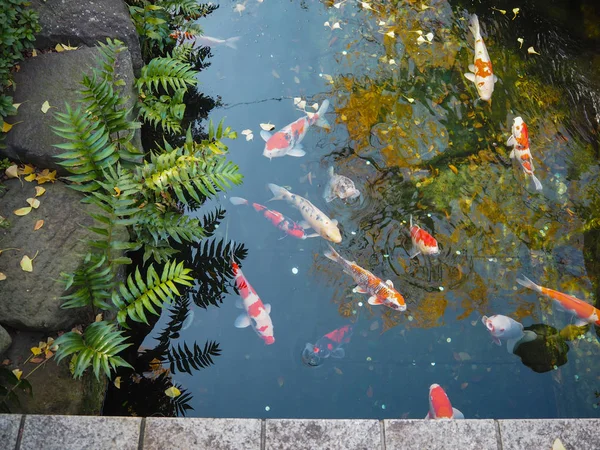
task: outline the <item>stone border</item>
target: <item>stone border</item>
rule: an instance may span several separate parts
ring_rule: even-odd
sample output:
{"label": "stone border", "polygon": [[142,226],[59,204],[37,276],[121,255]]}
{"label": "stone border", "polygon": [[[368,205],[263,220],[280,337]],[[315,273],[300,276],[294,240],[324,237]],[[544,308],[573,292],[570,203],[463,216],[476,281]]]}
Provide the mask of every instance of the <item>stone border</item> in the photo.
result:
{"label": "stone border", "polygon": [[475,450],[519,450],[550,449],[558,437],[567,450],[592,450],[600,448],[597,437],[600,419],[559,419],[465,420],[431,421],[422,420],[294,419],[148,418],[120,417],[17,415],[0,415],[0,447],[7,450],[52,449],[70,450],[89,449],[131,449],[260,450],[300,449],[321,450],[391,450],[395,449],[438,450],[446,449]]}

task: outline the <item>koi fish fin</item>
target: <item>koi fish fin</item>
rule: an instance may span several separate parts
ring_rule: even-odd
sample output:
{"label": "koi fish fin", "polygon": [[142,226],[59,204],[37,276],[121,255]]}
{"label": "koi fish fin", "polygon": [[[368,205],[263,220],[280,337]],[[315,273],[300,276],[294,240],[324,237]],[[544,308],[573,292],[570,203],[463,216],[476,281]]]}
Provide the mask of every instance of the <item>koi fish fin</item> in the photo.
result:
{"label": "koi fish fin", "polygon": [[476,73],[476,68],[474,64],[469,64],[468,66],[468,70],[473,73]]}
{"label": "koi fish fin", "polygon": [[245,328],[251,325],[251,320],[247,313],[241,313],[236,319],[233,325],[237,328]]}
{"label": "koi fish fin", "polygon": [[289,195],[289,192],[284,188],[272,183],[269,183],[268,186],[272,193],[275,196],[268,201],[283,200],[288,193]]}
{"label": "koi fish fin", "polygon": [[425,420],[431,420],[432,418],[431,414],[432,413],[428,412],[424,419]]}
{"label": "koi fish fin", "polygon": [[369,304],[374,306],[383,304],[383,301],[376,296],[371,296],[368,300],[368,302]]}
{"label": "koi fish fin", "polygon": [[499,346],[503,345],[501,344],[501,340],[498,338],[494,336],[492,336],[492,339],[493,343]]}
{"label": "koi fish fin", "polygon": [[329,250],[324,251],[324,256],[331,260],[337,262],[341,262],[339,261],[344,260],[342,258],[331,245],[328,244]]}
{"label": "koi fish fin", "polygon": [[494,83],[498,82],[499,78],[495,75],[493,75],[493,79]]}
{"label": "koi fish fin", "polygon": [[542,291],[542,287],[536,284],[532,281],[523,275],[520,276],[523,278],[517,278],[516,280],[518,284],[525,287],[536,291],[541,293]]}
{"label": "koi fish fin", "polygon": [[333,358],[340,359],[344,357],[345,356],[345,352],[343,348],[337,348],[333,352],[332,351],[330,356]]}
{"label": "koi fish fin", "polygon": [[[513,147],[517,144],[516,139],[514,135],[511,135],[508,139],[506,143],[507,146],[513,146]],[[514,148],[513,150],[510,157],[513,158],[514,152]]]}
{"label": "koi fish fin", "polygon": [[319,109],[317,112],[318,116],[318,120],[314,124],[322,128],[329,129],[330,129],[330,126],[328,122],[324,117],[325,112],[326,113],[329,106],[329,102],[326,98],[326,100],[324,100]]}
{"label": "koi fish fin", "polygon": [[421,253],[419,249],[418,251],[418,248],[413,246],[413,247],[409,253],[409,256],[411,259],[415,257]]}
{"label": "koi fish fin", "polygon": [[238,36],[237,36],[226,39],[225,38],[224,45],[235,50],[237,50],[237,47],[236,42],[241,38]]}
{"label": "koi fish fin", "polygon": [[478,19],[478,16],[475,14],[473,14],[470,19],[469,24],[469,28],[472,33],[475,37],[476,38],[481,35],[480,34],[480,27]]}
{"label": "koi fish fin", "polygon": [[535,187],[537,191],[541,191],[543,188],[543,187],[541,183],[537,177],[532,173],[531,176],[534,183]]}
{"label": "koi fish fin", "polygon": [[248,200],[245,199],[240,197],[230,197],[230,202],[234,205],[239,205],[248,204]]}
{"label": "koi fish fin", "polygon": [[334,175],[334,170],[333,166],[329,166],[328,170],[328,174],[329,178],[330,178],[334,177],[335,173]]}
{"label": "koi fish fin", "polygon": [[453,419],[465,419],[464,414],[459,410],[455,408],[451,408],[453,409]]}
{"label": "koi fish fin", "polygon": [[243,302],[241,298],[237,298],[235,304],[236,308],[243,309],[244,309]]}
{"label": "koi fish fin", "polygon": [[319,237],[321,236],[317,233],[312,233],[314,234],[306,235],[304,236],[305,240],[307,238],[312,238]]}
{"label": "koi fish fin", "polygon": [[520,342],[521,338],[517,339],[508,339],[507,342],[507,351],[512,354],[514,354],[514,350],[516,346],[517,343]]}
{"label": "koi fish fin", "polygon": [[389,287],[392,288],[394,287],[394,285],[392,281],[390,280],[386,280],[385,284]]}
{"label": "koi fish fin", "polygon": [[589,322],[586,321],[582,319],[576,319],[574,323],[575,326],[580,327],[589,325]]}
{"label": "koi fish fin", "polygon": [[363,294],[367,294],[368,292],[368,291],[360,286],[357,286],[351,290],[355,293]]}
{"label": "koi fish fin", "polygon": [[282,240],[286,238],[286,237],[289,235],[285,234],[279,238],[278,239],[278,240]]}
{"label": "koi fish fin", "polygon": [[465,72],[464,74],[465,78],[474,83],[475,83],[475,74],[470,72]]}
{"label": "koi fish fin", "polygon": [[296,146],[292,148],[287,150],[286,155],[292,156],[295,157],[301,157],[305,155],[306,155],[306,151],[304,151],[302,145],[300,144],[296,144]]}
{"label": "koi fish fin", "polygon": [[515,157],[515,149],[513,148],[510,153],[509,156],[512,159],[516,158]]}
{"label": "koi fish fin", "polygon": [[311,226],[306,220],[303,220],[299,222],[298,225],[304,229],[308,229],[312,227]]}
{"label": "koi fish fin", "polygon": [[264,304],[265,311],[266,311],[268,315],[269,314],[271,313],[271,305],[269,304]]}
{"label": "koi fish fin", "polygon": [[260,133],[261,138],[266,142],[272,137],[272,134],[269,132],[265,130],[262,130]]}
{"label": "koi fish fin", "polygon": [[338,221],[337,219],[332,219],[331,222],[332,224],[337,226],[339,222]]}
{"label": "koi fish fin", "polygon": [[412,216],[411,214],[410,216],[409,223],[411,229],[413,225]]}

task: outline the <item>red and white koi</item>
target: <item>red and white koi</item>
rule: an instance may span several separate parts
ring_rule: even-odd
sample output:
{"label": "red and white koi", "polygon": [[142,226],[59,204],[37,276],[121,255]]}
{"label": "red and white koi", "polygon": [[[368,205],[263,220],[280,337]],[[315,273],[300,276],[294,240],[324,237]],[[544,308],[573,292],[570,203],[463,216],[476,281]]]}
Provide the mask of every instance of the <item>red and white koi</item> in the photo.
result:
{"label": "red and white koi", "polygon": [[301,143],[311,125],[316,125],[323,128],[329,129],[330,125],[324,117],[329,105],[329,100],[324,100],[320,107],[316,113],[309,113],[305,116],[286,126],[282,129],[273,134],[265,130],[261,131],[260,135],[266,143],[264,148],[263,155],[268,158],[279,157],[287,155],[297,157],[301,157],[306,154]]}
{"label": "red and white koi", "polygon": [[469,28],[473,35],[475,40],[475,47],[474,64],[469,65],[469,71],[464,74],[467,79],[475,83],[477,91],[481,100],[490,102],[494,88],[494,84],[498,78],[493,74],[492,64],[488,52],[480,32],[480,27],[477,15],[472,14],[469,24]]}
{"label": "red and white koi", "polygon": [[345,357],[345,352],[342,346],[350,341],[352,333],[352,325],[346,325],[328,333],[319,339],[315,344],[307,343],[302,354],[303,361],[310,366],[316,366],[322,363],[323,360],[330,357],[339,359]]}
{"label": "red and white koi", "polygon": [[464,419],[465,417],[461,411],[452,407],[451,403],[444,389],[439,384],[431,384],[429,391],[429,411],[425,419]]}
{"label": "red and white koi", "polygon": [[413,224],[412,215],[410,217],[410,233],[413,246],[408,257],[413,258],[419,254],[428,255],[434,255],[439,253],[439,248],[436,239],[429,233],[418,226]]}
{"label": "red and white koi", "polygon": [[339,255],[331,245],[329,245],[329,250],[324,253],[327,258],[338,263],[343,267],[343,271],[349,275],[352,276],[357,285],[352,292],[363,294],[369,294],[368,304],[373,305],[384,305],[392,309],[399,311],[406,311],[406,304],[402,295],[395,289],[392,281],[388,280],[384,282],[378,277],[367,270],[359,266],[354,262],[349,261]]}
{"label": "red and white koi", "polygon": [[304,220],[298,224],[303,228],[312,228],[322,237],[330,241],[337,243],[342,241],[341,234],[337,226],[337,220],[332,220],[309,201],[296,194],[293,194],[284,188],[272,183],[267,185],[275,196],[269,201],[280,200],[285,200],[299,210]]}
{"label": "red and white koi", "polygon": [[351,200],[360,196],[360,191],[355,186],[354,182],[346,176],[335,174],[333,167],[331,165],[328,170],[329,179],[325,187],[323,195],[325,201],[329,203],[337,197],[343,200],[346,199]]}
{"label": "red and white koi", "polygon": [[[317,233],[307,234],[304,228],[294,221],[277,211],[269,209],[265,206],[257,203],[252,203],[252,207],[258,212],[262,213],[265,218],[282,231],[289,235],[299,239],[305,239],[321,236]],[[248,200],[238,197],[231,197],[230,200],[233,205],[248,205],[250,204]]]}
{"label": "red and white koi", "polygon": [[533,165],[532,157],[530,149],[528,134],[528,127],[521,117],[517,117],[513,120],[512,133],[508,139],[506,145],[513,147],[509,158],[518,160],[525,174],[530,176],[534,183],[536,190],[542,190],[542,185],[538,178],[534,174],[535,169]]}
{"label": "red and white koi", "polygon": [[543,294],[555,301],[558,308],[571,314],[576,317],[575,326],[583,326],[589,324],[594,324],[600,327],[600,310],[588,303],[573,296],[566,294],[544,287],[538,285],[523,275],[522,278],[516,280],[519,284],[527,288]]}
{"label": "red and white koi", "polygon": [[237,288],[241,297],[241,302],[236,303],[237,307],[245,309],[245,312],[237,317],[234,324],[236,328],[245,328],[251,325],[266,345],[270,345],[275,342],[273,324],[270,317],[271,305],[263,303],[254,289],[249,283],[236,262],[232,259],[231,264]]}
{"label": "red and white koi", "polygon": [[510,353],[514,353],[515,348],[522,343],[531,341],[536,339],[536,334],[531,331],[525,330],[522,324],[507,316],[501,315],[495,315],[488,317],[484,315],[482,318],[482,322],[486,327],[492,337],[493,342],[498,346],[502,345],[501,339],[505,339],[507,342],[507,349]]}

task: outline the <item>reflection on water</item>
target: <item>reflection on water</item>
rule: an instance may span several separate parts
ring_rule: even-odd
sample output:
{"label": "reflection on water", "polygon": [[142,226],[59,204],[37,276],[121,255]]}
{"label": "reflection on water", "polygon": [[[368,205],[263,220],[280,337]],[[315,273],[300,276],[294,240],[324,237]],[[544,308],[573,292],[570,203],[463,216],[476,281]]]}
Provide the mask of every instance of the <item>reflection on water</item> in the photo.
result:
{"label": "reflection on water", "polygon": [[[190,328],[175,330],[188,341],[218,340],[223,351],[216,365],[195,375],[176,373],[173,378],[190,392],[194,415],[217,417],[422,417],[430,384],[439,383],[468,418],[539,417],[597,417],[599,343],[594,330],[572,326],[569,315],[556,309],[551,302],[516,284],[517,275],[524,274],[543,285],[596,304],[599,288],[600,175],[598,133],[600,80],[597,24],[589,25],[595,3],[582,1],[574,5],[586,14],[575,14],[557,2],[524,2],[516,14],[508,4],[448,2],[349,1],[245,2],[242,10],[227,2],[202,24],[207,36],[222,38],[240,36],[236,49],[215,45],[210,68],[202,72],[200,84],[206,95],[223,98],[210,115],[217,120],[223,115],[235,130],[251,130],[255,140],[239,139],[230,146],[231,157],[245,175],[245,185],[233,194],[263,204],[270,198],[266,183],[275,183],[314,202],[327,215],[338,220],[344,241],[335,248],[384,280],[391,279],[408,304],[405,313],[369,304],[339,267],[322,256],[327,244],[320,238],[301,240],[287,238],[248,207],[229,208],[214,236],[191,251],[188,263],[197,268],[194,302],[207,310],[197,311]],[[245,243],[233,250],[246,256],[243,272],[265,303],[271,303],[276,344],[268,346],[233,326],[237,311],[226,258],[229,240]],[[274,123],[276,131],[293,122],[323,100],[329,100],[329,132],[312,126],[303,142],[305,157],[263,158],[264,142],[259,139],[260,123]],[[473,59],[473,38],[467,27],[470,13],[478,14],[484,39],[498,79],[491,104],[479,101],[475,86],[463,76]],[[514,355],[492,345],[480,317],[501,314],[520,322],[535,338],[515,345]],[[527,122],[533,162],[544,190],[537,192],[506,144],[515,116]],[[323,357],[315,351],[314,339],[339,324],[340,316],[353,323],[353,340],[343,346],[345,358]],[[353,201],[323,201],[329,167],[353,180],[361,195]],[[410,217],[438,240],[440,255],[409,257],[412,247],[409,222]],[[299,222],[299,212],[278,201],[277,210]]]}

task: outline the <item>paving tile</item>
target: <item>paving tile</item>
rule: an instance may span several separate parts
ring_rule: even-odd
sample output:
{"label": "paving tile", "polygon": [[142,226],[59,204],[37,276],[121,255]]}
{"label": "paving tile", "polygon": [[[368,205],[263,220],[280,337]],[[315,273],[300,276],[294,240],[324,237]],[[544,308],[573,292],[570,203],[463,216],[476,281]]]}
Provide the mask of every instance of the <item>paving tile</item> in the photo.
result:
{"label": "paving tile", "polygon": [[83,449],[106,450],[110,449],[127,450],[137,450],[139,443],[139,434],[141,422],[141,418],[125,417],[64,416],[32,415],[26,416],[20,450],[79,450]]}
{"label": "paving tile", "polygon": [[555,440],[559,438],[567,450],[595,450],[600,448],[597,433],[600,428],[600,419],[539,419],[535,420],[521,419],[514,420],[498,420],[503,450],[540,449],[551,449]]}
{"label": "paving tile", "polygon": [[143,444],[143,450],[175,450],[179,449],[210,450],[259,450],[261,441],[261,426],[260,419],[218,419],[196,418],[147,418],[146,423]]}
{"label": "paving tile", "polygon": [[377,450],[381,448],[381,442],[380,423],[376,420],[335,420],[317,419],[313,420],[307,419],[274,419],[266,421],[266,450],[342,450],[363,450]]}
{"label": "paving tile", "polygon": [[384,420],[386,450],[444,450],[451,449],[470,450],[498,450],[496,427],[493,420]]}
{"label": "paving tile", "polygon": [[19,428],[21,420],[22,415],[10,414],[0,414],[0,441],[2,448],[11,449],[11,450],[15,448],[18,435]]}

